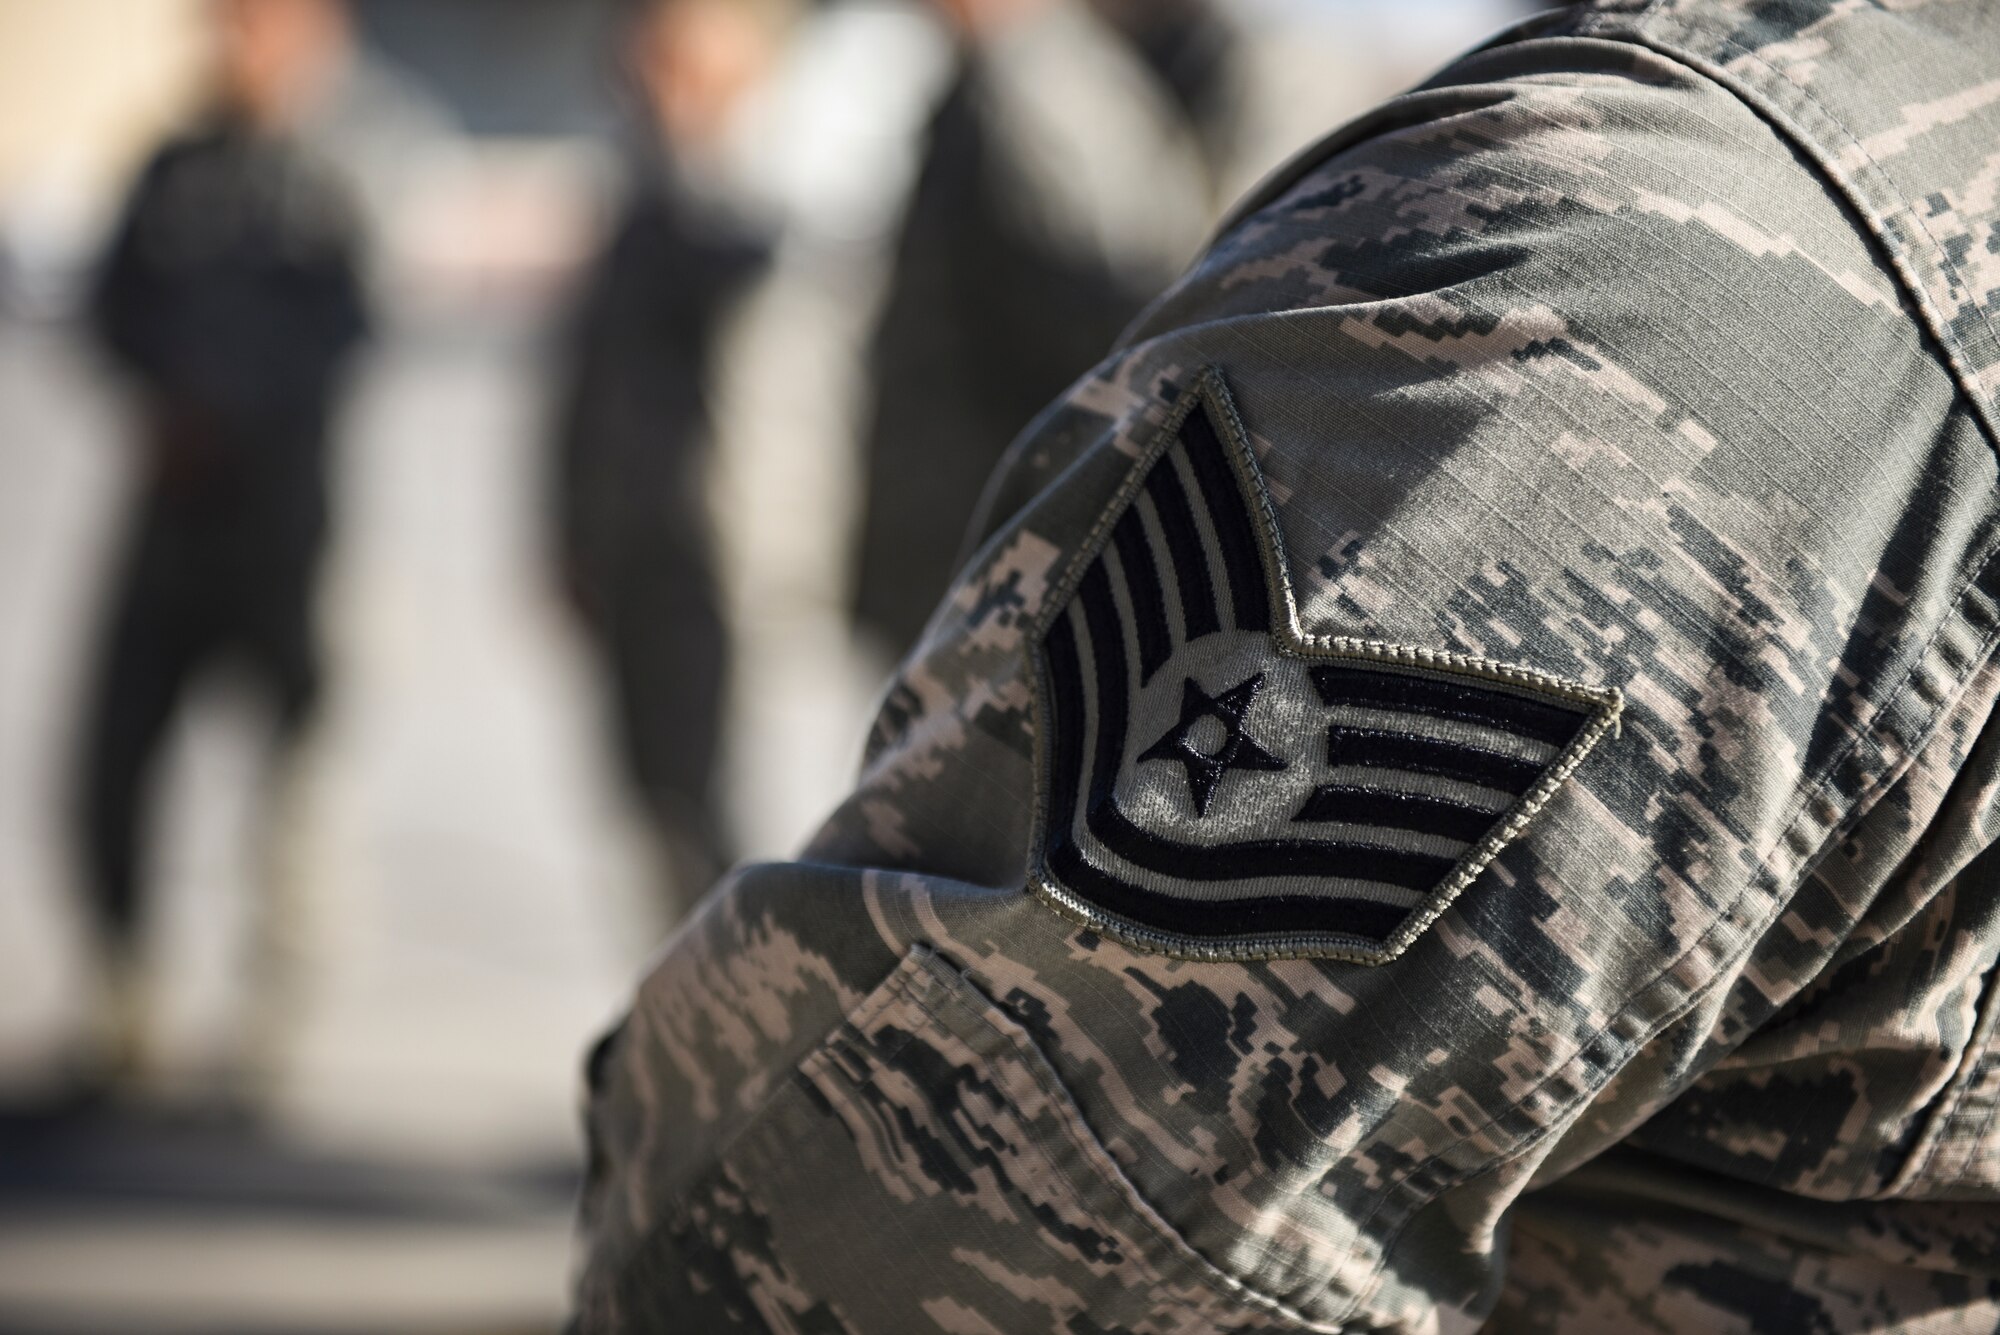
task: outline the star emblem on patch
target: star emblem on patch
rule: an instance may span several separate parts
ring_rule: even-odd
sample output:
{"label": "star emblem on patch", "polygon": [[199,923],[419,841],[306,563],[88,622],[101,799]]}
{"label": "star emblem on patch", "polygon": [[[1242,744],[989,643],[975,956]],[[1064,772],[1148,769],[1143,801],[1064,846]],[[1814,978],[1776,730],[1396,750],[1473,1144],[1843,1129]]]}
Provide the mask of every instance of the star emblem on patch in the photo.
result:
{"label": "star emblem on patch", "polygon": [[1617,718],[1619,694],[1524,668],[1415,647],[1307,639],[1299,632],[1287,573],[1258,469],[1219,371],[1210,369],[1185,394],[1114,498],[1097,542],[1077,556],[1039,628],[1038,699],[1043,779],[1036,893],[1069,918],[1142,949],[1195,958],[1328,957],[1375,964],[1397,957],[1524,830]]}
{"label": "star emblem on patch", "polygon": [[1184,679],[1182,716],[1154,745],[1140,755],[1140,761],[1163,760],[1179,762],[1186,770],[1190,794],[1197,816],[1204,816],[1221,777],[1234,769],[1273,772],[1284,770],[1287,765],[1247,736],[1243,717],[1264,682],[1264,674],[1257,673],[1217,696],[1209,696],[1192,677]]}

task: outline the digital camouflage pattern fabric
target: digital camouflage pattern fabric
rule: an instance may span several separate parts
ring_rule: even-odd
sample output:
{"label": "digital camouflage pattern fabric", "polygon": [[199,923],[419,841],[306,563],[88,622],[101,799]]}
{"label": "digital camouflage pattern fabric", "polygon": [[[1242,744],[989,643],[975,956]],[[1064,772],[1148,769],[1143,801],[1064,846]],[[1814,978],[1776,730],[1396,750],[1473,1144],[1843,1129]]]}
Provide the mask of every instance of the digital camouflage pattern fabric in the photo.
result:
{"label": "digital camouflage pattern fabric", "polygon": [[[1250,199],[1190,272],[1014,448],[989,492],[982,545],[886,697],[857,789],[796,862],[737,871],[671,943],[594,1059],[578,1330],[1025,1333],[1271,1331],[1978,1331],[2000,1325],[2000,994],[2000,728],[2000,465],[2000,12],[1980,1],[1667,3],[1584,7],[1534,20],[1324,142]],[[1202,652],[1171,607],[1157,690],[1117,767],[1163,741],[1155,831],[1200,843],[1193,786],[1240,734],[1276,764],[1310,756],[1259,707],[1316,645],[1382,645],[1388,676],[1309,711],[1323,738],[1356,692],[1461,680],[1420,663],[1494,663],[1577,688],[1617,721],[1420,929],[1377,961],[1293,951],[1201,955],[1060,914],[1033,887],[1059,838],[1041,816],[1073,718],[1051,704],[1045,643],[1096,562],[1109,582],[1132,480],[1189,399],[1219,382],[1238,417],[1295,611],[1297,640],[1172,677],[1174,656]],[[1277,775],[1240,748],[1204,800],[1251,837],[1274,804],[1235,806],[1227,788]],[[1113,592],[1129,674],[1147,657],[1129,594]],[[1082,715],[1118,681],[1080,653]],[[1374,730],[1428,736],[1406,708]]]}

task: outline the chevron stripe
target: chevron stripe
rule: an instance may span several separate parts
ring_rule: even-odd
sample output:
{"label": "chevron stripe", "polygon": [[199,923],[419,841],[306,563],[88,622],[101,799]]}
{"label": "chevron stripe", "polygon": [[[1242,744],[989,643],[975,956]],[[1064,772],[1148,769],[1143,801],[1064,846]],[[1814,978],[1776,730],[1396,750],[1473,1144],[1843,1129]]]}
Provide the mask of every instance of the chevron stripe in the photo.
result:
{"label": "chevron stripe", "polygon": [[[1325,768],[1295,810],[1273,809],[1258,837],[1206,843],[1170,837],[1136,822],[1118,803],[1137,699],[1191,647],[1220,632],[1271,633],[1277,572],[1267,568],[1252,500],[1204,398],[1189,410],[1175,440],[1156,458],[1043,638],[1051,745],[1044,869],[1075,897],[1135,924],[1193,939],[1308,932],[1383,942],[1533,786],[1591,716],[1586,708],[1460,678],[1347,662],[1315,664],[1288,689],[1324,709],[1325,751],[1285,764],[1263,755],[1258,769]],[[1230,773],[1224,784],[1269,782],[1269,774]],[[1239,801],[1255,801],[1253,789],[1238,787]],[[1254,680],[1230,698],[1247,700]],[[1195,709],[1210,697],[1194,690]]]}

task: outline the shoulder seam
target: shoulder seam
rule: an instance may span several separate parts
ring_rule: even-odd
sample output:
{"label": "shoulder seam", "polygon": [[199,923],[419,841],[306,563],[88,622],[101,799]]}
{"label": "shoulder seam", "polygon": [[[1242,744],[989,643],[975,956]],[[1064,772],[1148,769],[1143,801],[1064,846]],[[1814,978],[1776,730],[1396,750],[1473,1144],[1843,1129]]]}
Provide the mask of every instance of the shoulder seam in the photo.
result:
{"label": "shoulder seam", "polygon": [[[1979,388],[1962,354],[1962,344],[1906,262],[1891,245],[1861,184],[1834,161],[1825,144],[1767,93],[1709,59],[1632,23],[1648,14],[1620,13],[1586,16],[1588,35],[1642,47],[1687,69],[1734,97],[1792,145],[1848,208],[1850,227],[1866,238],[1902,294],[1920,316],[1917,322],[1958,390],[1969,403],[1991,449],[2000,455],[2000,408]],[[1852,130],[1805,87],[1776,70],[1755,51],[1726,34],[1703,34],[1769,71],[1772,78],[1794,92],[1828,126],[1828,134],[1842,137],[1873,173],[1886,177]],[[1920,215],[1914,220],[1954,274],[1958,264],[1937,241]],[[1675,22],[1666,16],[1658,16],[1659,23]],[[1674,23],[1677,29],[1688,31],[1686,24]]]}

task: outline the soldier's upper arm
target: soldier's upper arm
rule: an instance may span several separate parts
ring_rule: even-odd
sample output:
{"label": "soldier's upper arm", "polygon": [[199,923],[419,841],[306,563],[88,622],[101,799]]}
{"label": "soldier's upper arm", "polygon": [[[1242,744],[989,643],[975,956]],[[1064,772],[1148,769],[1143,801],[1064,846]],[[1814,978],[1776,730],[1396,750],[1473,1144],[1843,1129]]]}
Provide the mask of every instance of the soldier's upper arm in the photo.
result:
{"label": "soldier's upper arm", "polygon": [[1840,844],[1901,776],[1982,651],[1972,529],[1994,462],[1863,235],[1775,132],[1718,86],[1638,49],[1576,42],[1497,48],[1361,127],[1239,225],[1024,439],[996,490],[995,528],[885,701],[859,787],[800,862],[738,872],[660,961],[598,1082],[585,1325],[609,1328],[675,1313],[695,1328],[990,1331],[1431,1328],[1483,1313],[1501,1281],[1503,1220],[1521,1193],[1619,1142],[1821,971],[1939,793],[1919,785],[1879,842]]}

